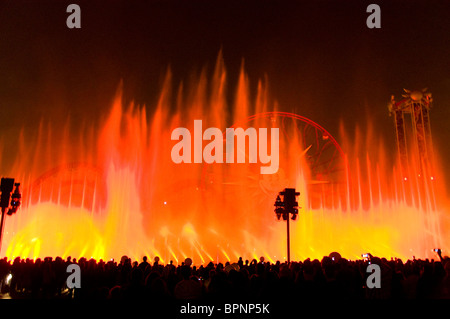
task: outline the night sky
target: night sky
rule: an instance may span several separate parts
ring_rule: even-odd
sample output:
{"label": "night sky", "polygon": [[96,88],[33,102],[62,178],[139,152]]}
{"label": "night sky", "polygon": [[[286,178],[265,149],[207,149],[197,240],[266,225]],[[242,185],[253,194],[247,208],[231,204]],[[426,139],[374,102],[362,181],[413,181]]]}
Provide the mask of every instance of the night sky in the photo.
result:
{"label": "night sky", "polygon": [[[155,105],[167,67],[171,67],[175,87],[205,67],[211,71],[221,49],[228,74],[228,88],[232,96],[243,59],[253,93],[258,80],[267,76],[270,96],[280,104],[280,110],[294,112],[314,120],[338,138],[339,120],[351,131],[357,125],[364,127],[368,117],[393,151],[395,143],[394,128],[387,107],[391,94],[400,99],[403,88],[414,89],[430,88],[434,99],[434,108],[431,112],[431,125],[435,147],[439,147],[445,163],[450,159],[447,139],[450,134],[450,1],[424,1],[331,0],[325,1],[175,1],[44,1],[0,0],[0,139],[6,149],[13,147],[21,127],[32,134],[41,119],[64,123],[69,116],[72,122],[95,120],[107,113],[119,82],[123,79],[124,97],[139,104]],[[66,25],[66,8],[72,2],[81,6],[81,29],[68,29]],[[368,29],[366,8],[371,2],[381,6],[381,29]]]}

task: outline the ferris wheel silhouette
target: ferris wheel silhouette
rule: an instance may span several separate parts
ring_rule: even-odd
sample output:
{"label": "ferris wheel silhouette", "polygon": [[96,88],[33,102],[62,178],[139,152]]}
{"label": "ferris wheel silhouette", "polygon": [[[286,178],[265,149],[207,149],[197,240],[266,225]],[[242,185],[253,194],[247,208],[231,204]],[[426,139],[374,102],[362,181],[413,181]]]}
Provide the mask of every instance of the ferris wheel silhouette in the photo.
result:
{"label": "ferris wheel silhouette", "polygon": [[244,127],[275,127],[279,128],[280,148],[280,166],[277,173],[270,175],[263,175],[259,173],[259,167],[249,165],[247,171],[238,170],[234,172],[231,168],[224,176],[219,177],[215,174],[213,166],[208,164],[203,167],[202,186],[206,189],[217,183],[229,186],[228,191],[233,192],[233,186],[239,186],[242,192],[242,185],[249,185],[247,190],[254,198],[271,196],[295,182],[299,170],[303,170],[308,196],[309,205],[314,208],[319,207],[334,207],[345,201],[344,189],[345,185],[346,162],[344,153],[337,141],[329,132],[317,123],[305,117],[293,113],[272,111],[256,114],[234,124],[231,128]]}

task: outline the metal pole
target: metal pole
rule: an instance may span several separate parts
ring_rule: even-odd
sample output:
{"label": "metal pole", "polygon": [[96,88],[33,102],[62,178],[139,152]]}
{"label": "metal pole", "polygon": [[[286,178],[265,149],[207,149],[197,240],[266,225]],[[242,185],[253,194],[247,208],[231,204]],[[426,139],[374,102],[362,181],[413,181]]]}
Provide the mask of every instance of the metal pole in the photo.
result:
{"label": "metal pole", "polygon": [[287,259],[289,265],[290,263],[290,237],[289,220],[289,215],[288,213],[287,224]]}
{"label": "metal pole", "polygon": [[1,253],[2,241],[3,234],[4,222],[5,218],[6,208],[1,207],[3,208],[1,208],[2,213],[1,214],[0,231],[0,251]]}

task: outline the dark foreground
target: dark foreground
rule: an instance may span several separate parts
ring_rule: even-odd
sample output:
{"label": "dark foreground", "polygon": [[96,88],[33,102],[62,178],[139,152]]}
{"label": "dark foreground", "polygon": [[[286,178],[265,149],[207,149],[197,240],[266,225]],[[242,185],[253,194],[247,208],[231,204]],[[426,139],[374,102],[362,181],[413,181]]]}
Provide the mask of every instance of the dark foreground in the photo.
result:
{"label": "dark foreground", "polygon": [[[162,265],[156,261],[151,264],[144,260],[140,262],[134,261],[124,256],[120,262],[88,260],[84,258],[76,260],[49,257],[42,260],[20,259],[10,261],[5,258],[0,260],[1,296],[5,298],[20,299],[139,300],[150,300],[156,302],[186,301],[209,302],[232,299],[237,301],[256,302],[263,300],[345,299],[352,300],[385,299],[450,299],[450,258],[439,255],[439,260],[409,260],[405,262],[399,259],[391,260],[375,257],[365,260],[350,261],[346,259],[325,257],[321,261],[308,259],[289,263],[265,263],[261,260],[245,261],[241,259],[236,263],[216,264],[211,263],[201,267],[192,266],[189,259],[177,266],[172,264]],[[67,266],[74,263],[80,266],[80,288],[69,289]],[[369,263],[380,266],[379,289],[369,283],[374,281],[367,269]]]}

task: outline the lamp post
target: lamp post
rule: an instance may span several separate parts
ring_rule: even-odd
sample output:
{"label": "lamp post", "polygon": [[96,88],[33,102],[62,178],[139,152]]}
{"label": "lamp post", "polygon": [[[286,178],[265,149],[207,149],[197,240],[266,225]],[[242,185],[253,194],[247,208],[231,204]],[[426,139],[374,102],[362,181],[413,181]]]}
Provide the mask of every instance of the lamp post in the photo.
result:
{"label": "lamp post", "polygon": [[[2,239],[3,235],[3,231],[5,220],[5,214],[10,215],[16,213],[21,204],[21,194],[19,189],[20,183],[14,183],[14,178],[1,178],[0,190],[1,194],[0,199],[1,216],[0,227],[0,251],[1,249]],[[12,191],[15,186],[14,192]]]}
{"label": "lamp post", "polygon": [[[275,213],[278,220],[282,218],[287,224],[287,260],[290,264],[290,234],[289,219],[296,220],[298,213],[298,203],[296,200],[296,196],[300,196],[300,192],[296,192],[294,188],[285,188],[284,191],[280,192],[276,199],[274,206],[275,206]],[[280,196],[283,196],[283,202],[280,197]]]}

